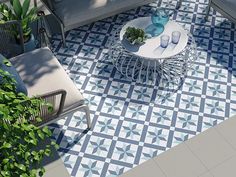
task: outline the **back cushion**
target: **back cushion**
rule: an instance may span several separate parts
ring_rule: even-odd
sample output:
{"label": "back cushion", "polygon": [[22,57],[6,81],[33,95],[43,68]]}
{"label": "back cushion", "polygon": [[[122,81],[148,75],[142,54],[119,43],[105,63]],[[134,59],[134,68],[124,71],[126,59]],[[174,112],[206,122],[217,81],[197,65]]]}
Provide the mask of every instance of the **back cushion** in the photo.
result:
{"label": "back cushion", "polygon": [[[20,92],[25,94],[26,95],[28,94],[25,85],[22,80],[18,73],[14,67],[14,65],[13,67],[8,59],[8,61],[9,65],[6,65],[5,63],[7,59],[3,56],[0,53],[0,69],[1,69],[10,73],[15,80],[16,82],[16,92],[19,93],[20,93]],[[0,84],[1,82],[1,76],[0,78]]]}

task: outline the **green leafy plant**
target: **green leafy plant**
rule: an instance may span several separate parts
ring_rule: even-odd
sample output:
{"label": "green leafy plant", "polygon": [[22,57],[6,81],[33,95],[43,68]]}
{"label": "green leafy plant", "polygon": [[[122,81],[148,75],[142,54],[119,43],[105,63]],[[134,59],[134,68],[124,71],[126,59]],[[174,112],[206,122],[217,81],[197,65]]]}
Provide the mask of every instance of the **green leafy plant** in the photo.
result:
{"label": "green leafy plant", "polygon": [[[1,16],[0,23],[4,23],[8,21],[15,20],[21,21],[20,22],[22,27],[24,40],[26,43],[30,38],[30,37],[32,30],[30,27],[30,25],[33,21],[37,20],[37,9],[36,7],[30,8],[30,0],[24,0],[22,4],[20,1],[21,0],[10,0],[10,4],[8,5],[4,3],[1,3],[0,6],[0,12]],[[13,31],[13,32],[17,39],[19,36],[20,35],[16,33],[17,31],[17,30]]]}
{"label": "green leafy plant", "polygon": [[145,43],[146,38],[147,40],[147,35],[145,33],[143,29],[132,27],[127,27],[124,36],[130,43],[134,45],[137,44],[139,45]]}
{"label": "green leafy plant", "polygon": [[[32,117],[36,118],[36,123],[41,121],[40,117],[38,117],[41,104],[47,106],[51,109],[52,107],[40,99],[36,98],[28,98],[25,94],[21,93],[16,93],[15,90],[16,89],[14,80],[9,73],[0,69],[0,76],[1,80],[0,89],[0,177],[30,177],[43,176],[45,171],[41,164],[42,160],[45,156],[49,156],[51,152],[49,147],[52,145],[57,145],[53,142],[52,144],[42,147],[37,146],[52,134],[48,127],[40,128],[36,127],[32,122]],[[2,63],[9,65],[6,61]]]}

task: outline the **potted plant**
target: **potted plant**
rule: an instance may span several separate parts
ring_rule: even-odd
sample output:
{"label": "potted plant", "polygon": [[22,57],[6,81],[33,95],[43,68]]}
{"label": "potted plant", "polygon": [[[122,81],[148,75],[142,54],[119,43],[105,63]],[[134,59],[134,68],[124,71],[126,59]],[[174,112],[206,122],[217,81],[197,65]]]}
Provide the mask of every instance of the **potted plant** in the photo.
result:
{"label": "potted plant", "polygon": [[[4,3],[1,3],[0,6],[0,13],[2,17],[0,19],[0,23],[5,23],[8,21],[16,20],[20,22],[22,27],[25,50],[25,51],[29,51],[34,49],[36,46],[35,40],[33,34],[32,35],[32,30],[30,26],[30,24],[36,20],[37,20],[37,8],[35,7],[30,8],[30,0],[24,0],[21,4],[20,0],[10,0],[10,2],[8,5]],[[19,41],[19,34],[17,34],[17,30],[14,30],[13,28],[12,32],[15,36],[17,41]]]}
{"label": "potted plant", "polygon": [[[41,164],[41,162],[45,155],[49,156],[51,151],[50,148],[51,145],[47,145],[42,147],[38,145],[47,137],[51,136],[51,132],[47,127],[39,128],[34,125],[31,120],[32,116],[37,117],[36,122],[40,121],[40,118],[36,116],[39,115],[40,105],[48,105],[41,100],[37,98],[28,98],[25,94],[21,93],[16,93],[15,82],[12,77],[9,73],[0,69],[0,76],[1,80],[0,89],[0,177],[30,177],[43,176],[45,171]],[[4,61],[5,66],[11,64]],[[56,143],[51,143],[54,145]]]}
{"label": "potted plant", "polygon": [[144,30],[139,28],[131,27],[127,27],[125,32],[124,37],[131,45],[140,45],[144,44],[147,38],[147,35],[146,35]]}

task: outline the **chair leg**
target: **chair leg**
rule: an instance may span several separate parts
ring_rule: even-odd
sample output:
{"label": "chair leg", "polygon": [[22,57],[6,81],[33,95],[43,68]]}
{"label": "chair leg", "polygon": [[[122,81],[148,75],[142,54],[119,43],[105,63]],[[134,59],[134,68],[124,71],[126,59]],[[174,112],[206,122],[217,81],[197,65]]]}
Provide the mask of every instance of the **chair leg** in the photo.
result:
{"label": "chair leg", "polygon": [[179,0],[177,3],[177,4],[176,8],[179,9],[181,7],[183,0]]}
{"label": "chair leg", "polygon": [[86,114],[87,124],[87,128],[90,129],[91,128],[91,124],[90,113],[89,107],[86,105],[84,106],[83,107],[83,108]]}
{"label": "chair leg", "polygon": [[211,6],[211,2],[213,1],[209,0],[209,4],[207,8],[205,19],[207,22],[209,15]]}
{"label": "chair leg", "polygon": [[66,46],[65,33],[63,24],[60,24],[61,29],[61,33],[62,37],[63,47],[67,47]]}

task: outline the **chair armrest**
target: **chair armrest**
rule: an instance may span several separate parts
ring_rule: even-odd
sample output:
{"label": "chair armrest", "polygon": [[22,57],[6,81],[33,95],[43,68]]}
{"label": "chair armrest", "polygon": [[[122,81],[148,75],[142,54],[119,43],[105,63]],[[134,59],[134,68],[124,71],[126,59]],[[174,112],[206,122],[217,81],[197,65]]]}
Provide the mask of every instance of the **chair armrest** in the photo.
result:
{"label": "chair armrest", "polygon": [[[44,100],[47,102],[48,100],[50,104],[50,100],[54,100],[56,96],[61,96],[60,98],[58,111],[56,113],[57,118],[62,112],[63,110],[66,97],[67,92],[65,90],[61,89],[53,91],[52,92],[46,93],[42,95],[36,97]],[[48,116],[47,113],[48,113],[46,110],[46,113],[44,109],[43,111],[43,107],[41,111],[41,116],[44,117],[44,116]]]}
{"label": "chair armrest", "polygon": [[59,24],[64,25],[63,21],[62,20],[58,15],[56,12],[55,6],[53,1],[52,3],[52,0],[40,0],[42,3],[46,8],[53,16]]}

